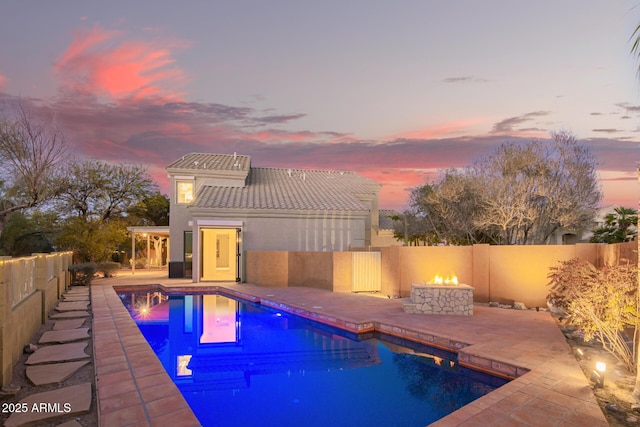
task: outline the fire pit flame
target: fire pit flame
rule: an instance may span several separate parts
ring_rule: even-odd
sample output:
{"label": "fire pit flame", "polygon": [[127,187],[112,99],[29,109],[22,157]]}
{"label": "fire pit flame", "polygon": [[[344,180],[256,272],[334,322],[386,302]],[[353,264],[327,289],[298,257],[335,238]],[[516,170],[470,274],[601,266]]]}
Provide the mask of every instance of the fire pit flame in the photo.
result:
{"label": "fire pit flame", "polygon": [[436,274],[430,283],[433,284],[440,285],[444,284],[445,285],[458,285],[458,279],[456,275],[452,273],[452,275],[444,277],[437,275]]}

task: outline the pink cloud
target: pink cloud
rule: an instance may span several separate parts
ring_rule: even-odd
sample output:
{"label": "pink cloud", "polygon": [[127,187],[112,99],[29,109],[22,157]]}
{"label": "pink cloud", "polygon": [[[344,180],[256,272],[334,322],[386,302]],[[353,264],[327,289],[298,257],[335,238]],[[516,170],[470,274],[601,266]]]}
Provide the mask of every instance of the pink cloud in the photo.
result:
{"label": "pink cloud", "polygon": [[[159,102],[157,98],[129,99],[110,103],[100,102],[95,95],[69,91],[51,102],[42,103],[42,108],[53,108],[70,142],[78,154],[115,162],[136,162],[146,164],[163,192],[169,191],[164,167],[189,152],[237,153],[251,155],[255,167],[285,167],[355,171],[382,184],[380,207],[400,209],[407,206],[409,193],[412,188],[435,179],[440,169],[470,165],[475,159],[488,153],[501,143],[528,139],[520,136],[484,135],[438,138],[400,138],[389,140],[358,140],[351,135],[328,131],[273,129],[294,119],[300,114],[264,117],[263,112],[247,107],[238,107],[214,103],[182,102]],[[636,205],[639,195],[635,161],[640,142],[601,138],[583,141],[595,155],[605,196],[604,204]],[[453,124],[440,130],[462,128]],[[9,96],[0,92],[0,100]],[[31,105],[36,100],[24,100]],[[411,131],[402,135],[411,136]]]}
{"label": "pink cloud", "polygon": [[184,71],[175,64],[170,47],[177,47],[180,43],[155,40],[127,40],[125,32],[106,30],[98,26],[88,29],[81,29],[76,32],[71,43],[56,62],[55,67],[65,82],[66,89],[78,93],[109,97],[114,100],[136,100],[154,98],[165,100],[179,100],[182,95],[176,86],[184,85],[185,79]]}
{"label": "pink cloud", "polygon": [[445,123],[415,130],[406,131],[393,136],[391,139],[419,139],[440,138],[448,136],[457,135],[468,133],[470,128],[479,124],[487,122],[486,119],[476,118],[471,119],[462,120]]}
{"label": "pink cloud", "polygon": [[5,75],[0,74],[0,88],[4,88],[3,87],[6,83],[8,79],[4,76]]}

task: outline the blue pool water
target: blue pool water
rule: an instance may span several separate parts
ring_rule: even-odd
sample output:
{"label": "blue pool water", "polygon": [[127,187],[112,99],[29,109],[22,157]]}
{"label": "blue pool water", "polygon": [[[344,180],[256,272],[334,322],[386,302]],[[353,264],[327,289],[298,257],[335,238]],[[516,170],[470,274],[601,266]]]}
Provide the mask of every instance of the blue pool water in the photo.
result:
{"label": "blue pool water", "polygon": [[151,291],[119,294],[145,337],[197,416],[204,426],[425,426],[504,384],[505,380],[458,366],[455,354],[384,335],[373,333],[357,335],[258,305],[213,294],[171,295]]}

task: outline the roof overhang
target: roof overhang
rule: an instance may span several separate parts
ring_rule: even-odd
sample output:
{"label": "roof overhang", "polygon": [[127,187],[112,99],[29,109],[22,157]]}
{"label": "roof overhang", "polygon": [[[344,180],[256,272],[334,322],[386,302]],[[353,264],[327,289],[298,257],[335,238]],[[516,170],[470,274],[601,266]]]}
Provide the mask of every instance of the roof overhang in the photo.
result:
{"label": "roof overhang", "polygon": [[168,226],[137,226],[135,227],[127,227],[127,231],[131,232],[135,235],[147,235],[154,236],[169,237],[169,230],[170,230]]}

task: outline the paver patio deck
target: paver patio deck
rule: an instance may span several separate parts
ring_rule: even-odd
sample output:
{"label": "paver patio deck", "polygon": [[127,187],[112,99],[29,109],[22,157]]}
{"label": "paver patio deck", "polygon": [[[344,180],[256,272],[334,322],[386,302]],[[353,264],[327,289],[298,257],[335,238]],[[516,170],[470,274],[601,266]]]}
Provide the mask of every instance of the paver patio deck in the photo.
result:
{"label": "paver patio deck", "polygon": [[340,294],[309,288],[265,288],[247,284],[194,284],[187,280],[166,279],[166,272],[138,272],[134,275],[94,281],[92,286],[93,338],[100,420],[102,425],[152,425],[197,426],[197,420],[145,340],[112,287],[159,284],[171,289],[189,288],[218,289],[326,323],[360,331],[373,329],[451,349],[457,350],[460,363],[518,378],[433,424],[437,426],[609,426],[593,395],[590,386],[563,335],[548,312],[509,310],[475,306],[473,316],[410,315],[403,312],[402,301],[354,294]]}

